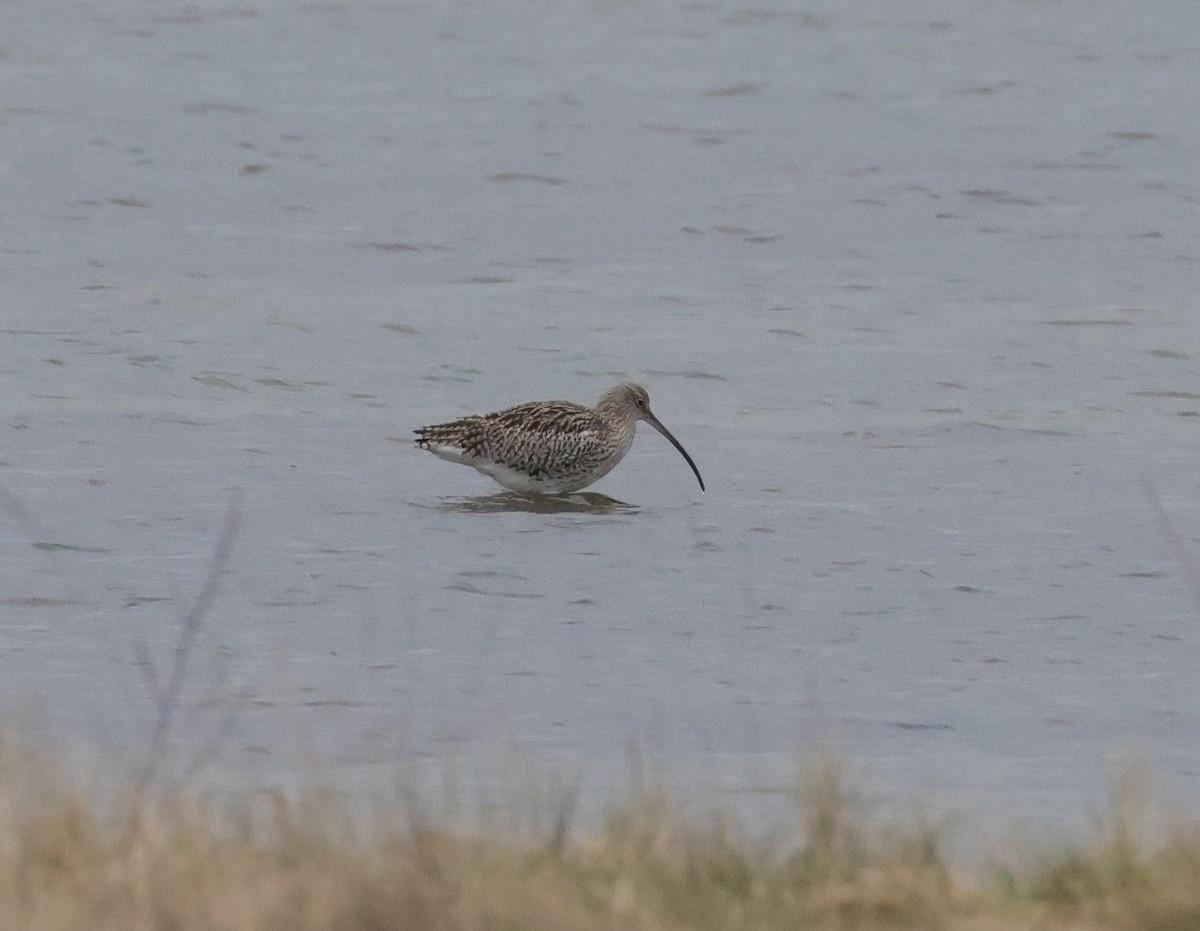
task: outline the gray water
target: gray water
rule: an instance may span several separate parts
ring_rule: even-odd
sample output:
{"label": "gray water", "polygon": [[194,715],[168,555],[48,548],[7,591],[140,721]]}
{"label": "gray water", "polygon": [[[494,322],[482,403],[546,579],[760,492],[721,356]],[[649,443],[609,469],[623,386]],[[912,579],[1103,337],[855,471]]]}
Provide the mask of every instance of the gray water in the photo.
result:
{"label": "gray water", "polygon": [[[147,655],[162,676],[232,500],[242,502],[238,548],[190,658],[171,764],[189,786],[293,787],[317,775],[353,799],[450,774],[469,792],[501,792],[528,778],[527,760],[601,804],[625,787],[633,755],[687,799],[762,813],[789,793],[800,762],[832,747],[879,798],[921,799],[1000,824],[1085,818],[1124,756],[1145,760],[1163,797],[1194,809],[1200,765],[1200,611],[1143,490],[1150,482],[1182,539],[1200,554],[1195,452],[1200,420],[1197,325],[1200,5],[1192,3],[651,3],[213,4],[13,2],[0,6],[0,424],[0,700],[8,727],[119,767],[144,750],[155,712]],[[516,506],[485,478],[410,447],[413,426],[544,397],[590,402],[620,377],[636,377],[706,476],[707,495],[662,437],[644,428],[627,460],[593,489],[626,506],[553,512]]]}

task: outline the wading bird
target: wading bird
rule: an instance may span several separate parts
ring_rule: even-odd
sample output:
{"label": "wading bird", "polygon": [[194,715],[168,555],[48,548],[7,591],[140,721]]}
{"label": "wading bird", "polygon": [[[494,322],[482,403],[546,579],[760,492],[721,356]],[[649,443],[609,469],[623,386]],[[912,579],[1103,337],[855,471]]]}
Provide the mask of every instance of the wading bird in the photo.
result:
{"label": "wading bird", "polygon": [[705,485],[691,456],[651,411],[645,388],[625,381],[606,392],[593,408],[566,401],[529,402],[492,413],[464,417],[454,421],[415,429],[417,446],[447,460],[472,466],[512,491],[550,495],[572,493],[591,485],[614,468],[632,447],[638,420],[649,423],[677,448],[694,472],[703,492]]}

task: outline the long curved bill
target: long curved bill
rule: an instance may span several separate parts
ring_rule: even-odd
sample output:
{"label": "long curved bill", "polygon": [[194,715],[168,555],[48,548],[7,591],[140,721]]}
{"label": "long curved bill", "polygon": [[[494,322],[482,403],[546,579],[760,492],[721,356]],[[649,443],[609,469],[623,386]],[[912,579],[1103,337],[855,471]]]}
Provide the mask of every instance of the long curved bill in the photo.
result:
{"label": "long curved bill", "polygon": [[647,410],[643,414],[643,419],[661,433],[678,450],[688,463],[697,478],[702,492],[706,490],[703,480],[697,467],[692,458],[682,445],[656,417]]}

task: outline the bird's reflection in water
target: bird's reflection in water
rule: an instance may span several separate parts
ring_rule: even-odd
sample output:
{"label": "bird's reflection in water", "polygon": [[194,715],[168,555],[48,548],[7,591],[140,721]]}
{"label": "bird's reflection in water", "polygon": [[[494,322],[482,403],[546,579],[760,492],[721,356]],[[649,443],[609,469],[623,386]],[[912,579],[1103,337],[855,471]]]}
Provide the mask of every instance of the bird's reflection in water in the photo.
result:
{"label": "bird's reflection in water", "polygon": [[436,508],[444,512],[475,513],[521,513],[550,514],[573,513],[611,514],[629,514],[638,512],[638,506],[625,503],[602,494],[591,492],[580,492],[564,495],[526,495],[514,492],[504,492],[490,495],[442,498]]}

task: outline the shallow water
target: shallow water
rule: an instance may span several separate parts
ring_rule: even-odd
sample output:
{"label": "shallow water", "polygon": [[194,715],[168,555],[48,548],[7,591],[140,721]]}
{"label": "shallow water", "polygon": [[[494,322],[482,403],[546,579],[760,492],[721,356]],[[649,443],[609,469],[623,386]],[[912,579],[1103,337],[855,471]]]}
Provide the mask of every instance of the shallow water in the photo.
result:
{"label": "shallow water", "polygon": [[[191,659],[174,763],[203,762],[193,784],[291,786],[319,773],[352,796],[450,772],[468,788],[494,790],[516,780],[509,743],[602,800],[625,785],[632,747],[687,797],[731,802],[758,817],[791,788],[797,762],[825,747],[845,751],[872,790],[893,801],[921,796],[1005,822],[1080,817],[1101,797],[1112,758],[1132,752],[1149,762],[1167,797],[1191,806],[1198,774],[1200,613],[1143,490],[1149,479],[1179,532],[1199,552],[1194,458],[1200,415],[1195,157],[1199,8],[1164,1],[1141,6],[1057,3],[765,6],[597,4],[571,10],[510,2],[404,7],[8,4],[3,37],[0,371],[7,440],[0,450],[0,695],[14,725],[117,761],[145,745],[153,713],[145,654],[165,668],[232,497],[243,502],[236,558]],[[626,462],[591,490],[617,503],[543,513],[407,443],[415,425],[546,396],[588,401],[625,375],[647,384],[658,415],[698,460],[708,495],[661,436],[644,429]]]}

